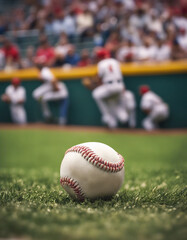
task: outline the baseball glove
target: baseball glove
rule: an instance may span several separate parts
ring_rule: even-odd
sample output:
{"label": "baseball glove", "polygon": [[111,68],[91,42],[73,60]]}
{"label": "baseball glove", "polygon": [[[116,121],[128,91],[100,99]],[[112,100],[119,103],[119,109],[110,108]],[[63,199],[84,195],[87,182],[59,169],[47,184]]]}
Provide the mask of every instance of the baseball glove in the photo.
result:
{"label": "baseball glove", "polygon": [[100,83],[96,77],[86,77],[82,79],[82,83],[86,88],[90,90],[94,90],[96,87],[100,85]]}

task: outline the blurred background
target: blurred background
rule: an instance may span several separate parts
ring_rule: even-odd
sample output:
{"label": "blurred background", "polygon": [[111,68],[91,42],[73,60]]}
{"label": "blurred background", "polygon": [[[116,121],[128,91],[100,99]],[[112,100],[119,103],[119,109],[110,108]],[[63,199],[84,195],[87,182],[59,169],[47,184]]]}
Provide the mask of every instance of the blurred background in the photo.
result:
{"label": "blurred background", "polygon": [[[140,97],[138,93],[139,84],[147,84],[169,104],[171,112],[170,117],[162,126],[168,128],[185,128],[187,122],[185,89],[186,85],[187,59],[187,5],[185,0],[174,1],[170,0],[148,0],[144,1],[138,0],[97,0],[93,1],[83,0],[23,0],[0,0],[0,67],[1,71],[0,82],[0,95],[4,91],[12,77],[20,77],[23,81],[22,85],[26,88],[27,94],[26,109],[29,122],[43,121],[39,107],[32,97],[32,92],[39,84],[35,73],[31,70],[34,66],[34,57],[45,56],[48,62],[48,66],[57,69],[68,88],[70,96],[70,103],[68,119],[68,124],[79,125],[101,125],[100,115],[89,91],[82,86],[80,73],[76,75],[77,67],[88,69],[88,75],[92,75],[88,67],[96,64],[95,52],[98,47],[104,47],[110,51],[112,57],[120,61],[123,66],[124,80],[127,88],[135,94],[137,105],[137,127],[141,127],[142,114],[139,108]],[[6,104],[0,102],[0,122],[10,122],[10,116]],[[63,77],[63,71],[76,72],[69,80]],[[154,67],[150,72],[150,65]]]}

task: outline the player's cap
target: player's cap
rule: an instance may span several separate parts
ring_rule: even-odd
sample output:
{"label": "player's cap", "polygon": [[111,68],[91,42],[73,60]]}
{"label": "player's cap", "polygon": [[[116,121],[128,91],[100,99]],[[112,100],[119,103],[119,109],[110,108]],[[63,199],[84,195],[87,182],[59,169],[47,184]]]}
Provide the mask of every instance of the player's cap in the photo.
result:
{"label": "player's cap", "polygon": [[150,87],[147,85],[142,85],[139,87],[139,91],[140,95],[142,95],[148,92],[149,90],[150,92]]}
{"label": "player's cap", "polygon": [[101,48],[97,50],[96,53],[97,58],[101,59],[110,58],[110,53],[107,49],[103,48]]}
{"label": "player's cap", "polygon": [[14,78],[13,78],[11,82],[13,84],[11,85],[18,86],[21,84],[21,83],[20,79],[16,77]]}

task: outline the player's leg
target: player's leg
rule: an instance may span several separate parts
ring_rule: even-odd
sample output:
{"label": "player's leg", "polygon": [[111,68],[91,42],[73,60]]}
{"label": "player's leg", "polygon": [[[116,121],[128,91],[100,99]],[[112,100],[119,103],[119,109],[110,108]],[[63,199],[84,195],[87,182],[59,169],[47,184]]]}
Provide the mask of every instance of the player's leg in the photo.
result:
{"label": "player's leg", "polygon": [[158,128],[159,127],[159,123],[163,121],[168,118],[169,114],[169,109],[167,105],[168,104],[160,104],[156,106],[155,106],[153,110],[150,115],[150,117],[152,121],[155,125],[156,127],[154,128]]}
{"label": "player's leg", "polygon": [[59,124],[64,125],[67,123],[67,116],[69,105],[69,99],[68,97],[63,99],[62,99],[60,104],[59,119]]}
{"label": "player's leg", "polygon": [[[48,92],[43,96],[43,101],[46,105],[48,103],[46,102],[52,101],[56,101],[60,100],[61,101],[60,106],[59,117],[59,121],[58,119],[59,124],[65,124],[67,120],[67,113],[69,105],[69,102],[67,93],[62,90],[64,89],[58,91],[54,91]],[[49,112],[49,108],[48,106],[48,110]]]}
{"label": "player's leg", "polygon": [[41,99],[41,105],[43,116],[46,121],[46,122],[50,122],[50,121],[52,117],[52,113],[51,112],[47,101],[43,99]]}
{"label": "player's leg", "polygon": [[121,97],[120,101],[123,108],[125,108],[129,116],[128,120],[128,124],[130,128],[135,128],[136,124],[136,104],[135,99],[133,95],[133,94],[128,91],[123,91],[121,95]]}
{"label": "player's leg", "polygon": [[122,95],[123,94],[119,93],[113,96],[108,99],[109,103],[109,107],[111,110],[113,116],[122,123],[125,124],[128,120],[128,112],[127,112],[125,107],[124,106],[122,99]]}
{"label": "player's leg", "polygon": [[151,115],[152,119],[154,119],[154,121],[159,122],[160,122],[166,119],[167,117],[168,119],[169,113],[169,109],[167,104],[162,104],[155,106],[155,107]]}
{"label": "player's leg", "polygon": [[16,106],[10,106],[10,112],[11,118],[13,122],[14,123],[19,123],[17,122],[18,116]]}
{"label": "player's leg", "polygon": [[124,106],[124,105],[121,99],[123,94],[121,92],[119,95],[118,93],[118,97],[117,95],[115,106],[116,105],[114,109],[115,113],[116,116],[119,121],[124,124],[128,121],[129,117],[129,116],[128,112]]}
{"label": "player's leg", "polygon": [[43,84],[34,90],[32,94],[33,98],[38,101],[41,100],[44,95],[45,94],[50,91],[52,90],[52,88],[51,84],[47,83],[45,83]]}
{"label": "player's leg", "polygon": [[13,106],[10,108],[12,121],[17,124],[25,124],[27,121],[26,113],[25,109],[21,106]]}
{"label": "player's leg", "polygon": [[103,116],[102,117],[102,122],[108,126],[108,127],[112,129],[112,128],[116,128],[118,124],[117,119],[112,115],[105,115]]}
{"label": "player's leg", "polygon": [[116,104],[114,107],[114,113],[116,117],[120,122],[124,124],[128,121],[129,117],[128,112],[125,110],[127,109],[125,109],[120,106]]}
{"label": "player's leg", "polygon": [[153,130],[157,128],[157,125],[150,116],[147,116],[142,122],[142,124],[143,128],[149,131]]}
{"label": "player's leg", "polygon": [[109,96],[108,90],[105,85],[104,85],[97,87],[92,93],[92,95],[102,115],[102,121],[106,124],[111,128],[115,128],[117,126],[117,122],[115,118],[112,115],[110,111],[110,108],[107,99]]}
{"label": "player's leg", "polygon": [[24,108],[23,107],[19,109],[18,120],[18,124],[26,124],[27,122],[26,112]]}
{"label": "player's leg", "polygon": [[130,129],[131,128],[135,128],[136,126],[136,109],[130,109],[132,110],[128,111],[129,115],[129,122],[128,120],[129,124]]}

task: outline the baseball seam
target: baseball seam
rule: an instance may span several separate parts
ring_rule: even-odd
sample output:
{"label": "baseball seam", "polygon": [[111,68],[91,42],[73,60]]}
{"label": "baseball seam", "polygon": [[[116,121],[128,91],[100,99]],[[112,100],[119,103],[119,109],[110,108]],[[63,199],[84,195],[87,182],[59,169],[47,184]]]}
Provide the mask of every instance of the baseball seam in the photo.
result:
{"label": "baseball seam", "polygon": [[75,180],[69,177],[62,177],[61,179],[60,177],[60,182],[63,188],[63,186],[69,186],[74,192],[78,200],[83,201],[84,201],[85,197],[85,195],[82,190],[78,182]]}
{"label": "baseball seam", "polygon": [[86,146],[81,146],[77,145],[79,146],[74,146],[67,150],[65,154],[69,153],[70,152],[75,152],[80,153],[83,158],[90,163],[95,166],[101,169],[102,170],[113,173],[118,172],[123,169],[124,165],[124,158],[118,153],[117,153],[119,157],[119,161],[116,163],[111,163],[104,160],[96,154],[93,150]]}

